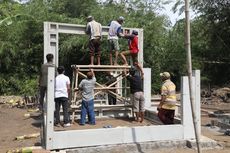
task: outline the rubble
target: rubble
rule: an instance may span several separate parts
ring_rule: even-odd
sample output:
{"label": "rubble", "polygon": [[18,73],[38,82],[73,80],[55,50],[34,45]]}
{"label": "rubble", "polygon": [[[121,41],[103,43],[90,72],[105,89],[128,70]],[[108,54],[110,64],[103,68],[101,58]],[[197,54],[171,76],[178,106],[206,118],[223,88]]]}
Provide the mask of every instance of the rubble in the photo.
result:
{"label": "rubble", "polygon": [[34,134],[30,134],[21,136],[18,136],[14,139],[17,140],[22,140],[26,139],[35,138],[40,136],[40,133],[32,133]]}
{"label": "rubble", "polygon": [[230,129],[227,129],[224,134],[224,135],[229,136],[230,136]]}
{"label": "rubble", "polygon": [[18,108],[37,108],[38,106],[38,97],[36,96],[28,96],[24,95],[26,96],[0,96],[0,104],[3,104],[9,106],[9,108],[17,107]]}
{"label": "rubble", "polygon": [[201,92],[201,103],[204,104],[222,103],[222,102],[226,103],[230,103],[230,88],[226,87],[221,88],[208,90],[203,89]]}

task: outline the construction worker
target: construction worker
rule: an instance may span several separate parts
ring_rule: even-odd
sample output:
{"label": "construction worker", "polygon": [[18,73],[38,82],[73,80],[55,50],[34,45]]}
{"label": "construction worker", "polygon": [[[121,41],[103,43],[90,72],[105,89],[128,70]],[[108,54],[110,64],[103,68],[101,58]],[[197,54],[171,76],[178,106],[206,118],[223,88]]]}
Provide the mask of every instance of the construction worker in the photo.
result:
{"label": "construction worker", "polygon": [[81,90],[82,91],[82,95],[81,112],[80,125],[85,125],[86,121],[86,115],[88,115],[88,123],[92,125],[93,125],[97,124],[95,122],[94,103],[94,89],[96,81],[96,79],[95,75],[92,68],[91,68],[89,72],[87,72],[87,78],[82,80],[79,85],[79,88],[77,88],[73,91],[76,91]]}
{"label": "construction worker", "polygon": [[39,79],[39,83],[38,81],[39,87],[39,95],[40,93],[39,98],[40,105],[39,108],[42,112],[43,110],[43,108],[44,98],[46,94],[47,90],[47,81],[48,71],[48,67],[55,67],[55,65],[53,63],[53,58],[54,58],[53,54],[47,54],[46,57],[47,63],[43,64],[42,63]]}
{"label": "construction worker", "polygon": [[157,108],[158,112],[158,116],[161,121],[165,124],[174,124],[174,118],[176,106],[176,87],[174,83],[170,80],[170,73],[168,72],[162,72],[164,73],[160,73],[161,78],[163,82],[161,89],[161,101]]}
{"label": "construction worker", "polygon": [[120,46],[119,48],[119,43],[118,41],[119,37],[123,37],[125,35],[122,32],[121,27],[124,21],[124,17],[120,16],[117,20],[112,21],[109,25],[108,40],[109,48],[110,54],[109,52],[110,65],[113,65],[113,51],[115,52],[115,56],[114,65],[117,65],[117,59],[119,54]]}
{"label": "construction worker", "polygon": [[[144,110],[145,100],[143,90],[143,84],[141,76],[138,74],[139,72],[135,67],[131,67],[129,71],[129,75],[127,77],[130,83],[130,88],[131,96],[130,98],[133,104],[133,106],[135,114],[135,120],[138,122],[142,123],[144,119],[144,115],[145,109]],[[126,71],[125,74],[126,76]]]}
{"label": "construction worker", "polygon": [[125,56],[130,56],[132,57],[132,61],[134,65],[135,66],[140,70],[142,78],[143,78],[144,73],[143,70],[138,61],[138,54],[139,50],[138,45],[138,31],[134,30],[133,29],[132,34],[126,34],[125,33],[124,38],[128,39],[129,49],[128,51],[122,51],[120,54],[123,61],[124,65],[128,65],[128,63]]}
{"label": "construction worker", "polygon": [[[115,74],[111,72],[108,72],[106,78],[107,81],[106,84],[108,86],[113,83],[117,81],[117,77],[115,77]],[[109,105],[116,105],[117,100],[115,95],[112,94],[108,92],[108,101]],[[117,93],[117,91],[118,90],[114,89],[109,90],[115,93]],[[113,84],[115,85],[111,86],[115,88],[116,86],[116,84]]]}
{"label": "construction worker", "polygon": [[89,44],[88,44],[90,51],[90,64],[93,65],[94,65],[94,55],[97,55],[97,64],[100,65],[100,57],[101,55],[100,48],[102,36],[102,28],[100,23],[96,22],[92,16],[88,16],[87,18],[86,33],[87,34],[90,36],[89,40]]}
{"label": "construction worker", "polygon": [[62,106],[64,117],[64,127],[68,127],[71,126],[69,119],[68,108],[68,100],[70,92],[70,80],[68,76],[64,75],[65,70],[63,66],[60,66],[57,68],[58,74],[55,79],[55,120],[55,126],[59,126],[60,122],[60,107]]}

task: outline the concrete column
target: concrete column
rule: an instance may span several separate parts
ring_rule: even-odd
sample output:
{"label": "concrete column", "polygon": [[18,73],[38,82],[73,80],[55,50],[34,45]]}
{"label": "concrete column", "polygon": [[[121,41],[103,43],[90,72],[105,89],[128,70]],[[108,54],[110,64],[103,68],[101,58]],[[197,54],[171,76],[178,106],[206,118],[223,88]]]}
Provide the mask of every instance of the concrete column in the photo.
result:
{"label": "concrete column", "polygon": [[144,83],[143,81],[144,89],[145,105],[145,108],[150,108],[151,106],[151,68],[146,68],[142,69],[144,70]]}
{"label": "concrete column", "polygon": [[194,101],[195,99],[195,104],[196,120],[198,128],[198,131],[197,131],[200,136],[201,134],[201,112],[200,95],[201,95],[200,92],[200,70],[194,70],[193,72],[194,80],[195,78],[194,84],[195,84],[194,86],[195,90],[194,95],[195,93]]}
{"label": "concrete column", "polygon": [[59,57],[58,48],[58,38],[59,40],[58,36],[57,25],[55,24],[51,24],[47,22],[44,22],[44,59],[44,63],[46,63],[46,55],[50,53],[54,55],[54,61],[53,61],[56,66],[58,66],[58,55]]}
{"label": "concrete column", "polygon": [[54,97],[55,75],[55,67],[48,67],[48,77],[47,94],[47,99],[45,115],[45,128],[46,126],[45,133],[45,148],[48,149],[52,149],[53,145],[53,141],[54,123],[54,114],[55,106]]}
{"label": "concrete column", "polygon": [[[195,135],[193,122],[191,106],[190,101],[189,86],[188,79],[187,75],[186,77],[184,76],[181,81],[182,83],[181,91],[182,95],[181,93],[182,117],[182,123],[184,127],[184,139],[195,138]],[[195,117],[197,118],[193,119],[197,122],[198,128],[198,134],[201,135],[201,129],[200,110],[200,70],[194,70],[193,73],[192,81],[193,85],[195,105],[195,113],[196,111]]]}
{"label": "concrete column", "polygon": [[190,100],[189,87],[188,78],[187,76],[183,76],[181,81],[182,83],[181,92],[182,92],[181,96],[182,114],[182,124],[184,128],[184,139],[188,139],[195,138],[195,135],[193,123],[192,114]]}
{"label": "concrete column", "polygon": [[138,60],[141,66],[143,67],[143,61],[144,63],[143,56],[143,37],[144,39],[143,34],[143,29],[139,29],[138,32],[138,45],[139,49],[138,56]]}

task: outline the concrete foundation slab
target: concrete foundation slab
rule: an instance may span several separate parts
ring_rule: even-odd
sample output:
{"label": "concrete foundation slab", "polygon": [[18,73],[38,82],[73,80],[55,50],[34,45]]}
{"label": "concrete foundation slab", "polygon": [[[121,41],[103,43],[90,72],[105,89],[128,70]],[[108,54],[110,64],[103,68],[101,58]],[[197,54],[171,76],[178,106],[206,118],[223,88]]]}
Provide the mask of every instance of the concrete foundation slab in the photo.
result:
{"label": "concrete foundation slab", "polygon": [[[141,143],[128,143],[113,145],[106,145],[87,147],[81,147],[72,149],[60,150],[58,152],[65,153],[107,153],[109,152],[116,153],[120,152],[125,153],[146,153],[151,152],[155,150],[162,149],[182,149],[191,148],[196,149],[195,139],[190,139],[192,140],[185,140],[165,141],[156,141]],[[217,142],[213,140],[203,136],[201,138],[201,145],[202,149],[206,150],[207,149],[221,148],[221,146],[217,144]],[[56,153],[57,151],[52,151],[52,153]]]}

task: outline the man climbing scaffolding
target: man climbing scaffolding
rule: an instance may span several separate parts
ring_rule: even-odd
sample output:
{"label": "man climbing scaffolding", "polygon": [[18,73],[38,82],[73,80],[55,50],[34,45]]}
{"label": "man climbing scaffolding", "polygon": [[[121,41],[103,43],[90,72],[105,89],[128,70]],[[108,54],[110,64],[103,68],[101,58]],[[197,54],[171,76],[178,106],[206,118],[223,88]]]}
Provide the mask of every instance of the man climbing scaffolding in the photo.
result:
{"label": "man climbing scaffolding", "polygon": [[140,70],[142,78],[143,78],[144,72],[143,74],[143,70],[138,61],[138,54],[139,50],[138,45],[138,31],[134,30],[133,29],[132,34],[127,34],[127,32],[124,36],[124,38],[128,39],[129,50],[127,51],[122,51],[120,54],[123,61],[124,65],[128,65],[128,64],[127,60],[125,56],[131,56],[132,58],[133,65],[137,67]]}

